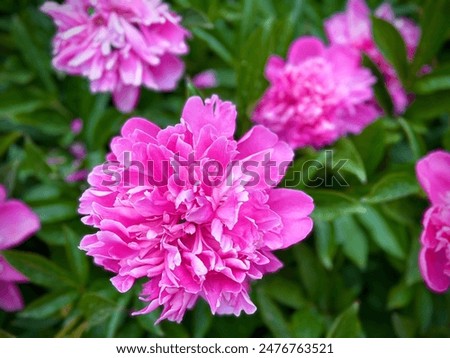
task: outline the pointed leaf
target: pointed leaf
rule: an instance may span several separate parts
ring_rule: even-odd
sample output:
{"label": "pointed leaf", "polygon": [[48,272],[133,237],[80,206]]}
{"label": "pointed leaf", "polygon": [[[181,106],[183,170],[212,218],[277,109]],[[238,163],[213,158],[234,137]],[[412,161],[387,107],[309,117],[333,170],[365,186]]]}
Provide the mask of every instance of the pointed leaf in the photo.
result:
{"label": "pointed leaf", "polygon": [[359,307],[359,303],[355,303],[343,312],[336,318],[327,334],[327,338],[359,338],[364,336],[360,322],[358,317]]}
{"label": "pointed leaf", "polygon": [[30,253],[17,251],[4,251],[2,254],[10,264],[27,277],[31,282],[45,287],[54,288],[60,288],[63,286],[77,287],[78,283],[74,281],[71,274],[47,259],[34,253]]}

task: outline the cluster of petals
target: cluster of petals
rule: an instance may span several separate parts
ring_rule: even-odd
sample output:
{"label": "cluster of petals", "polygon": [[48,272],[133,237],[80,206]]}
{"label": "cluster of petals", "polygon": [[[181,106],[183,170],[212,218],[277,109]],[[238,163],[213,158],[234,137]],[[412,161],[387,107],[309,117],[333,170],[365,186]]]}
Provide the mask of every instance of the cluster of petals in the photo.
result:
{"label": "cluster of petals", "polygon": [[[385,82],[392,99],[396,113],[400,114],[404,112],[410,101],[408,95],[399,79],[395,70],[384,57],[377,47],[372,34],[371,23],[371,12],[364,0],[349,0],[347,4],[347,8],[345,12],[336,14],[325,22],[325,28],[328,39],[333,44],[338,44],[351,46],[365,53],[379,68],[384,77]],[[420,28],[411,20],[404,18],[396,18],[392,8],[389,4],[383,3],[375,12],[375,16],[389,22],[398,29],[405,43],[409,60],[413,59],[416,50],[420,39]]]}
{"label": "cluster of petals", "polygon": [[442,151],[435,151],[419,161],[416,168],[418,178],[421,185],[425,191],[431,203],[431,207],[426,212],[424,216],[423,223],[424,228],[422,233],[421,240],[422,248],[420,253],[419,264],[422,275],[426,283],[430,289],[436,292],[444,292],[448,290],[450,286],[450,153]]}
{"label": "cluster of petals", "polygon": [[62,5],[52,1],[44,3],[41,10],[52,17],[57,27],[57,33],[53,41],[54,51],[53,66],[59,70],[72,75],[81,75],[87,77],[90,81],[92,92],[112,92],[114,101],[118,109],[124,112],[130,112],[138,101],[141,85],[157,91],[169,91],[174,89],[184,72],[184,64],[179,57],[189,51],[185,40],[190,33],[180,25],[181,18],[169,9],[168,5],[159,0],[66,0]]}
{"label": "cluster of petals", "polygon": [[[6,189],[0,184],[0,250],[7,250],[19,245],[25,240],[31,236],[40,229],[40,221],[37,215],[25,204],[18,200],[8,200],[6,196]],[[17,311],[23,309],[23,299],[17,284],[27,282],[27,278],[8,263],[4,257],[0,253],[0,309],[9,312]]]}
{"label": "cluster of petals", "polygon": [[83,237],[80,247],[94,258],[95,263],[114,273],[112,283],[121,293],[130,290],[140,278],[144,280],[141,298],[148,305],[137,314],[146,314],[162,306],[161,320],[181,321],[186,310],[192,308],[200,297],[208,303],[213,314],[252,314],[256,309],[249,296],[250,282],[263,278],[264,274],[278,270],[283,266],[271,251],[286,248],[304,239],[312,229],[312,221],[309,215],[313,209],[313,200],[302,191],[276,188],[294,155],[292,149],[264,126],[255,126],[237,142],[234,138],[237,112],[234,105],[215,96],[204,101],[198,97],[191,97],[185,105],[180,124],[162,129],[142,118],[132,118],[125,123],[119,136],[112,140],[108,162],[93,169],[88,178],[90,186],[81,197],[79,212],[84,215],[83,222],[98,229],[97,233]]}
{"label": "cluster of petals", "polygon": [[286,62],[278,56],[271,56],[266,66],[265,74],[270,86],[256,106],[252,118],[254,122],[265,125],[294,148],[299,148],[309,146],[319,148],[333,143],[340,137],[350,133],[358,134],[380,115],[374,99],[373,85],[376,80],[369,70],[362,67],[362,60],[359,52],[351,47],[340,45],[334,45],[327,47],[318,39],[314,37],[303,37],[296,40],[290,47]]}

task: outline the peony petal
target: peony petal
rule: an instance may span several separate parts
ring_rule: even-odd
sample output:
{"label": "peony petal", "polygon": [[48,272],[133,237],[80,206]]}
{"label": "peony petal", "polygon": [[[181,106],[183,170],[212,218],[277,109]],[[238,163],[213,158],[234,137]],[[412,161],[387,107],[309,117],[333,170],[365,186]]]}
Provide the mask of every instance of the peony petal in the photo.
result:
{"label": "peony petal", "polygon": [[234,135],[236,119],[237,115],[235,106],[230,102],[222,102],[217,96],[213,96],[210,100],[203,101],[200,97],[193,97],[189,98],[184,107],[182,115],[183,120],[188,124],[193,134],[194,133],[200,133],[204,127],[210,125],[214,127],[220,135],[226,136],[228,139]]}
{"label": "peony petal", "polygon": [[293,42],[289,50],[288,55],[288,62],[295,65],[299,64],[312,57],[316,57],[324,55],[325,48],[322,41],[314,37],[305,36]]}
{"label": "peony petal", "polygon": [[126,113],[133,111],[137,104],[139,98],[140,92],[140,88],[131,85],[127,85],[119,84],[115,90],[114,89],[113,95],[114,103],[121,112]]}
{"label": "peony petal", "polygon": [[301,191],[288,189],[276,189],[271,191],[268,203],[271,209],[277,213],[281,217],[283,224],[283,228],[281,234],[283,242],[279,249],[285,248],[297,243],[305,238],[311,232],[313,225],[312,219],[308,217],[314,209],[313,199]]}
{"label": "peony petal", "polygon": [[23,274],[18,271],[8,263],[4,257],[0,256],[0,279],[1,281],[23,283],[28,282],[28,279]]}
{"label": "peony petal", "polygon": [[3,250],[11,248],[20,244],[40,229],[40,222],[39,218],[30,208],[20,201],[15,200],[11,200],[4,203],[0,204],[0,250]]}
{"label": "peony petal", "polygon": [[276,81],[276,79],[280,77],[280,76],[283,72],[285,66],[285,62],[282,58],[278,56],[274,55],[270,56],[265,69],[265,77],[270,81]]}
{"label": "peony petal", "polygon": [[157,87],[156,89],[163,91],[171,91],[175,89],[184,72],[185,66],[183,62],[176,56],[167,54],[161,57],[161,63],[155,67],[151,67],[151,71],[153,74],[153,78]]}
{"label": "peony petal", "polygon": [[450,286],[450,277],[445,274],[445,268],[447,264],[447,258],[445,254],[445,250],[441,250],[437,252],[426,248],[423,248],[420,253],[419,260],[419,264],[421,273],[430,289],[436,292],[441,293],[445,292]]}
{"label": "peony petal", "polygon": [[0,309],[9,312],[14,312],[22,310],[24,306],[23,299],[19,289],[17,285],[13,283],[0,280]]}
{"label": "peony petal", "polygon": [[427,155],[417,163],[416,170],[418,180],[430,199],[433,205],[446,205],[450,204],[450,153],[442,151],[437,151]]}

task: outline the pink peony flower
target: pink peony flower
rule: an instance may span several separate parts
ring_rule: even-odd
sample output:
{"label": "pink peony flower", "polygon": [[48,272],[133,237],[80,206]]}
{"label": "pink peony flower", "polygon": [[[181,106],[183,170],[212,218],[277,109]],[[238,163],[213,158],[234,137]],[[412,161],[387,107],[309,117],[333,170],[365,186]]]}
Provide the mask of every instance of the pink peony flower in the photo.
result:
{"label": "pink peony flower", "polygon": [[252,116],[253,121],[267,126],[283,140],[290,144],[294,149],[309,146],[319,148],[332,143],[348,133],[360,133],[366,126],[377,118],[379,113],[374,101],[374,95],[372,87],[376,80],[369,71],[361,66],[361,58],[358,52],[352,48],[336,45],[326,48],[320,40],[313,37],[302,37],[295,41],[289,49],[287,61],[277,56],[271,56],[266,66],[265,75],[271,85],[257,105]]}
{"label": "pink peony flower", "polygon": [[[376,65],[378,66],[384,77],[387,88],[391,95],[396,113],[400,114],[404,112],[410,101],[407,94],[400,81],[394,69],[383,56],[376,45],[372,35],[370,15],[370,10],[363,0],[348,0],[346,11],[335,15],[325,22],[325,27],[328,39],[333,44],[349,45],[367,54]],[[402,36],[405,42],[409,59],[412,61],[420,39],[420,29],[413,21],[403,18],[396,18],[394,13],[390,5],[386,3],[382,5],[376,10],[375,15],[393,24],[398,30]]]}
{"label": "pink peony flower", "polygon": [[54,39],[54,54],[53,65],[59,70],[72,75],[80,75],[90,78],[92,92],[112,92],[114,101],[119,110],[126,112],[132,111],[138,100],[141,85],[157,91],[169,91],[175,88],[184,71],[184,64],[178,57],[188,52],[186,38],[190,33],[180,25],[181,18],[169,9],[168,5],[159,0],[67,0],[62,4],[47,1],[40,10],[52,17],[57,25],[58,31]]}
{"label": "pink peony flower", "polygon": [[[31,236],[40,229],[40,222],[38,216],[27,206],[23,202],[16,200],[7,200],[5,188],[0,184],[0,250],[4,250],[9,249],[20,244],[26,239]],[[0,309],[10,312],[23,309],[23,300],[17,284],[27,282],[27,278],[15,269],[0,254]]]}
{"label": "pink peony flower", "polygon": [[312,229],[312,221],[308,216],[313,209],[313,200],[301,191],[274,188],[280,181],[293,157],[293,151],[274,134],[264,127],[256,126],[238,141],[233,139],[237,114],[234,105],[215,96],[203,102],[199,97],[191,97],[185,105],[180,124],[161,129],[145,119],[133,118],[124,124],[120,137],[113,138],[107,163],[93,169],[87,180],[91,186],[81,197],[79,212],[84,215],[83,222],[98,229],[97,233],[83,237],[80,247],[94,258],[95,263],[116,274],[111,281],[120,292],[128,291],[138,279],[145,278],[141,298],[148,306],[136,314],[147,314],[162,305],[161,320],[181,321],[186,310],[193,307],[198,298],[203,298],[209,305],[213,314],[239,314],[243,311],[251,315],[256,309],[248,294],[251,281],[261,279],[265,273],[277,271],[282,265],[271,251],[286,248],[304,239]]}
{"label": "pink peony flower", "polygon": [[214,88],[218,86],[218,83],[216,73],[214,70],[207,70],[200,73],[193,77],[192,81],[194,85],[195,86],[200,89],[205,89]]}
{"label": "pink peony flower", "polygon": [[420,268],[423,278],[431,290],[438,292],[444,292],[449,289],[450,285],[450,153],[442,151],[435,151],[419,161],[416,168],[418,178],[421,185],[427,194],[431,202],[431,208],[428,209],[424,216],[423,224],[424,228],[421,239],[422,247],[419,260]]}

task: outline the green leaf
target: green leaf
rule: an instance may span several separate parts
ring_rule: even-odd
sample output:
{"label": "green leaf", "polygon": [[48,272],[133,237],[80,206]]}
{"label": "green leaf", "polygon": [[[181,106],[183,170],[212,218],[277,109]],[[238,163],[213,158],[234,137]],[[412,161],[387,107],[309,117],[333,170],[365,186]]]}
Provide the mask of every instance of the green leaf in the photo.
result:
{"label": "green leaf", "polygon": [[328,294],[331,284],[328,273],[320,263],[314,252],[306,245],[298,245],[293,248],[294,256],[297,264],[299,275],[299,281],[305,289],[309,298],[322,308],[326,307],[328,298]]}
{"label": "green leaf", "polygon": [[125,294],[124,294],[118,299],[117,304],[115,311],[112,315],[108,325],[107,329],[106,338],[114,338],[116,334],[121,325],[127,317],[128,315],[126,308],[133,296],[133,292],[131,291]]}
{"label": "green leaf", "polygon": [[31,112],[19,113],[13,117],[13,121],[20,125],[29,127],[33,127],[33,129],[43,133],[43,134],[58,137],[68,133],[68,121],[67,117],[59,113],[54,109],[39,109]]}
{"label": "green leaf", "polygon": [[346,165],[342,166],[342,170],[355,175],[359,179],[361,183],[367,183],[367,177],[363,162],[356,148],[350,139],[346,138],[342,138],[335,146],[334,149],[333,162],[343,160],[344,160]]}
{"label": "green leaf", "polygon": [[384,111],[385,114],[389,115],[393,115],[394,111],[394,106],[392,98],[386,86],[385,79],[383,75],[378,67],[367,55],[363,54],[363,63],[365,67],[369,68],[375,77],[376,77],[377,81],[373,87],[374,89],[376,99],[379,105]]}
{"label": "green leaf", "polygon": [[428,95],[423,95],[417,96],[412,104],[405,113],[404,117],[408,119],[431,119],[450,112],[450,90],[444,90]]}
{"label": "green leaf", "polygon": [[31,112],[43,107],[48,104],[46,100],[37,96],[34,92],[27,89],[10,88],[6,91],[0,91],[0,116],[3,117],[12,118],[20,113]]}
{"label": "green leaf", "polygon": [[311,307],[305,307],[296,311],[292,317],[291,328],[292,333],[293,331],[293,337],[304,338],[316,338],[321,336],[324,332],[324,321],[323,317],[319,314],[315,308]]}
{"label": "green leaf", "polygon": [[94,326],[104,322],[116,311],[117,304],[115,302],[105,298],[95,293],[86,293],[82,298],[80,302],[79,306],[85,317],[87,319],[91,326]]}
{"label": "green leaf", "polygon": [[448,151],[450,152],[450,128],[444,135],[443,142],[444,148]]}
{"label": "green leaf", "polygon": [[297,282],[286,279],[279,275],[276,277],[272,277],[270,276],[264,279],[263,283],[261,285],[261,289],[269,296],[274,300],[283,305],[290,308],[297,309],[304,305],[305,300],[299,286]]}
{"label": "green leaf", "polygon": [[434,306],[432,297],[432,293],[423,286],[417,288],[418,289],[415,295],[415,309],[416,321],[419,322],[419,326],[422,333],[426,332],[429,328],[433,318]]}
{"label": "green leaf", "polygon": [[190,8],[183,11],[180,14],[183,20],[183,24],[186,28],[191,29],[198,27],[200,28],[211,29],[213,28],[213,25],[208,18],[206,14],[196,9]]}
{"label": "green leaf", "polygon": [[226,48],[219,40],[209,33],[199,28],[192,29],[194,36],[195,36],[205,42],[213,52],[215,52],[227,65],[233,66],[233,58],[230,52]]}
{"label": "green leaf", "polygon": [[334,230],[337,242],[339,242],[343,247],[343,251],[346,256],[362,270],[366,269],[368,260],[369,248],[366,235],[365,233],[353,216],[347,215],[336,219],[334,222]]}
{"label": "green leaf", "polygon": [[60,201],[60,202],[43,205],[37,206],[33,206],[33,209],[40,218],[43,224],[49,224],[61,222],[69,220],[78,217],[77,209],[79,205],[73,201]]}
{"label": "green leaf", "polygon": [[21,132],[14,132],[9,134],[1,136],[0,137],[0,157],[1,157],[6,153],[10,146],[16,142],[21,136]]}
{"label": "green leaf", "polygon": [[415,338],[416,336],[417,326],[416,322],[412,319],[408,317],[395,313],[392,316],[392,321],[396,334],[401,338]]}
{"label": "green leaf", "polygon": [[368,176],[374,173],[384,158],[386,151],[386,131],[383,120],[378,120],[370,125],[359,135],[354,137],[353,141],[364,164]]}
{"label": "green leaf", "polygon": [[0,338],[15,338],[15,336],[8,332],[3,330],[4,329],[0,329]]}
{"label": "green leaf", "polygon": [[158,337],[163,337],[165,334],[165,330],[164,332],[161,326],[162,325],[155,325],[155,323],[159,316],[160,312],[156,310],[144,315],[139,315],[135,318],[140,326],[147,332],[148,332],[153,335],[151,336]]}
{"label": "green leaf", "polygon": [[44,51],[36,45],[32,37],[33,29],[29,29],[24,21],[17,16],[15,16],[12,21],[12,28],[11,30],[14,37],[15,41],[21,52],[23,57],[29,66],[34,69],[36,73],[41,79],[46,88],[51,92],[56,93],[56,87],[51,76],[50,61],[50,56]]}
{"label": "green leaf", "polygon": [[359,303],[355,303],[352,305],[338,316],[333,323],[327,334],[327,338],[359,338],[364,336],[360,322],[358,317],[359,307]]}
{"label": "green leaf", "polygon": [[46,287],[59,289],[64,286],[73,287],[77,287],[78,283],[73,280],[71,273],[68,272],[47,259],[36,254],[16,251],[4,251],[2,254],[10,264],[27,277],[32,283]]}
{"label": "green leaf", "polygon": [[274,337],[281,338],[287,338],[291,336],[290,328],[282,312],[278,306],[269,298],[263,290],[257,290],[257,296],[258,306],[262,308],[259,311],[263,320],[267,327],[272,333]]}
{"label": "green leaf", "polygon": [[77,276],[81,284],[84,285],[87,283],[89,275],[89,266],[86,254],[79,249],[80,240],[81,238],[72,230],[68,227],[64,225],[63,229],[66,242],[65,249],[66,247],[66,253],[70,267],[72,272],[76,273]]}
{"label": "green leaf", "polygon": [[340,192],[329,190],[309,190],[308,192],[313,198],[316,206],[312,215],[315,220],[332,221],[341,216],[357,213],[365,213],[366,209],[359,201]]}
{"label": "green leaf", "polygon": [[422,66],[430,62],[440,49],[447,37],[449,28],[448,14],[450,13],[450,2],[447,0],[427,0],[421,19],[421,38],[412,66],[412,73],[415,74],[422,68]]}
{"label": "green leaf", "polygon": [[21,164],[21,169],[26,171],[35,176],[45,181],[51,173],[51,169],[45,160],[45,156],[40,147],[34,144],[30,138],[26,138],[24,147],[25,153],[25,158]]}
{"label": "green leaf", "polygon": [[67,306],[72,304],[78,297],[80,293],[73,291],[65,291],[61,292],[54,292],[44,295],[31,303],[19,314],[21,318],[38,319],[44,319],[50,317]]}
{"label": "green leaf", "polygon": [[316,245],[316,250],[321,261],[325,268],[329,270],[333,268],[333,259],[336,253],[337,247],[333,232],[331,223],[323,221],[316,220],[314,224],[315,241]]}
{"label": "green leaf", "polygon": [[373,208],[368,206],[366,209],[367,210],[365,214],[358,214],[358,218],[361,223],[366,229],[375,243],[383,250],[394,257],[400,259],[404,259],[406,255],[398,240],[396,236],[382,216]]}
{"label": "green leaf", "polygon": [[27,203],[32,204],[53,202],[58,200],[62,196],[61,188],[57,186],[53,183],[49,184],[39,184],[34,186],[30,188],[24,193],[23,198]]}
{"label": "green leaf", "polygon": [[393,310],[403,308],[408,305],[411,301],[413,296],[413,291],[411,287],[401,283],[400,284],[392,288],[389,292],[387,306],[389,310]]}
{"label": "green leaf", "polygon": [[204,338],[206,335],[210,327],[213,322],[213,316],[209,307],[202,299],[201,301],[197,303],[193,313],[194,317],[193,324],[193,337],[198,338]]}
{"label": "green leaf", "polygon": [[97,94],[91,111],[88,119],[86,122],[86,140],[87,144],[90,149],[95,150],[103,147],[106,144],[102,141],[98,142],[97,135],[102,132],[108,132],[104,130],[110,127],[106,127],[106,122],[104,122],[105,114],[108,105],[110,100],[110,96],[106,94]]}
{"label": "green leaf", "polygon": [[421,246],[419,239],[419,232],[417,232],[417,235],[412,235],[417,239],[412,241],[407,263],[406,268],[406,275],[405,280],[407,285],[412,285],[422,281],[423,280],[419,269],[418,261],[419,253]]}
{"label": "green leaf", "polygon": [[450,90],[450,64],[445,64],[447,65],[439,67],[432,72],[426,75],[419,77],[416,81],[413,88],[414,93],[421,94],[431,94],[438,91],[446,90]]}
{"label": "green leaf", "polygon": [[379,49],[384,56],[394,68],[404,85],[408,76],[408,66],[406,46],[401,35],[395,27],[390,23],[382,19],[376,17],[372,17],[372,28],[374,39]]}
{"label": "green leaf", "polygon": [[397,173],[389,173],[385,176],[373,186],[370,192],[363,200],[371,204],[389,202],[418,193],[420,189],[415,175],[405,172],[401,172]]}
{"label": "green leaf", "polygon": [[409,145],[414,156],[414,161],[418,160],[424,155],[426,151],[426,147],[425,145],[419,136],[415,133],[413,129],[410,125],[408,121],[407,121],[403,118],[399,117],[398,121],[406,135]]}

